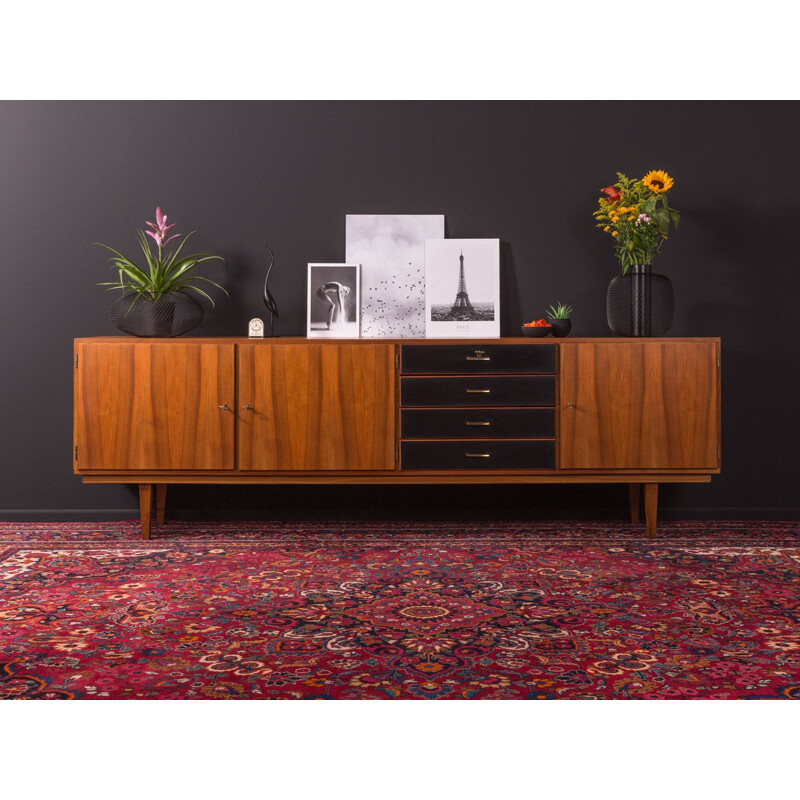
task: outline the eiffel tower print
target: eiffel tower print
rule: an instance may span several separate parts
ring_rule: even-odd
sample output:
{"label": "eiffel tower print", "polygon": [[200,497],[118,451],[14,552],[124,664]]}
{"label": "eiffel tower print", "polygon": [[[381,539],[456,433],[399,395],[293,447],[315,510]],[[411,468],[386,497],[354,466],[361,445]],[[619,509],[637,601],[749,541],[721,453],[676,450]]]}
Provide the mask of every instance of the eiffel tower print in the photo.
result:
{"label": "eiffel tower print", "polygon": [[452,320],[477,320],[478,316],[470,301],[466,287],[464,267],[464,258],[462,249],[459,259],[460,263],[460,270],[458,287],[455,300],[448,316]]}

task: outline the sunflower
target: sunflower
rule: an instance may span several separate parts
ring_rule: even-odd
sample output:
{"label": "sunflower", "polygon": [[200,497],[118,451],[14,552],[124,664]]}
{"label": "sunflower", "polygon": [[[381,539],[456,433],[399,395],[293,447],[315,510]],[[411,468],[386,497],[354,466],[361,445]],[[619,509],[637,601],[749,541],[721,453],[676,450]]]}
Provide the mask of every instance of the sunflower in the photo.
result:
{"label": "sunflower", "polygon": [[673,179],[669,176],[667,172],[662,170],[651,170],[642,180],[643,184],[652,191],[657,194],[664,193],[671,189],[674,183]]}

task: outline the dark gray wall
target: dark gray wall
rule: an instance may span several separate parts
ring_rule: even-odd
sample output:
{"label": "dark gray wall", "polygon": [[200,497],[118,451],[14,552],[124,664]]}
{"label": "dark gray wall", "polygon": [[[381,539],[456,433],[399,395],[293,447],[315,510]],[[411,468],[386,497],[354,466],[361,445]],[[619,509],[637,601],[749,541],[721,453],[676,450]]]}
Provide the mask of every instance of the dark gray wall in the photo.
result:
{"label": "dark gray wall", "polygon": [[[106,317],[112,297],[94,284],[108,278],[104,253],[90,243],[100,240],[133,254],[135,232],[160,204],[182,231],[197,229],[196,245],[226,257],[226,266],[206,270],[232,293],[209,311],[196,335],[245,334],[247,319],[264,313],[259,297],[268,241],[278,256],[271,286],[280,306],[279,334],[303,335],[306,262],[343,260],[345,213],[445,213],[450,237],[499,237],[503,244],[502,331],[508,336],[558,298],[574,305],[574,335],[607,335],[603,306],[607,284],[617,269],[608,239],[594,228],[591,215],[600,187],[613,182],[617,169],[638,177],[651,168],[665,168],[677,179],[670,201],[683,212],[680,230],[666,244],[656,266],[674,281],[679,311],[672,335],[720,335],[723,342],[723,473],[709,485],[664,487],[661,500],[666,515],[798,517],[798,291],[797,218],[800,189],[800,103],[522,102],[516,103],[0,102],[0,240],[2,244],[2,463],[0,513],[4,518],[85,517],[131,513],[136,502],[129,486],[84,486],[71,474],[72,338],[116,332]],[[172,492],[171,505],[202,516],[357,517],[420,516],[496,517],[612,515],[625,500],[622,487],[355,488],[179,487]]]}

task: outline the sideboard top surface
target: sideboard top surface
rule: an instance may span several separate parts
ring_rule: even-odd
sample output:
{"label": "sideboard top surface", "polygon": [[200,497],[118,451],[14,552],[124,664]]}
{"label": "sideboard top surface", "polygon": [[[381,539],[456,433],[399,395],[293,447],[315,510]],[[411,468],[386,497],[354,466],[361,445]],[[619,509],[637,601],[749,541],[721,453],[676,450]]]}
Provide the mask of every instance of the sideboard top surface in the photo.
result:
{"label": "sideboard top surface", "polygon": [[115,344],[129,343],[134,344],[181,344],[253,344],[257,345],[280,344],[339,344],[374,345],[378,344],[423,345],[433,345],[450,344],[454,345],[487,344],[522,344],[534,346],[577,343],[663,343],[686,342],[721,342],[720,337],[663,337],[657,338],[635,337],[569,337],[557,338],[553,337],[533,338],[523,337],[479,338],[471,339],[463,338],[445,339],[433,338],[423,339],[401,338],[353,338],[339,339],[322,337],[318,338],[296,337],[271,337],[259,338],[219,336],[215,337],[202,337],[140,338],[128,336],[77,337],[74,343]]}

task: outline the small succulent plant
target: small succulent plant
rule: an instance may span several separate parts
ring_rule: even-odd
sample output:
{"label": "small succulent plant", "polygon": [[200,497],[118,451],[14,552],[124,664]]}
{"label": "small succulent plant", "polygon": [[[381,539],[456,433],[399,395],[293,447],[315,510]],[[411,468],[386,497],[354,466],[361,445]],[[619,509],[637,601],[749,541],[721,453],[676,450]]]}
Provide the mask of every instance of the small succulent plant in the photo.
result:
{"label": "small succulent plant", "polygon": [[550,319],[570,319],[573,309],[570,305],[563,304],[559,301],[554,308],[552,304],[546,312],[546,316]]}

